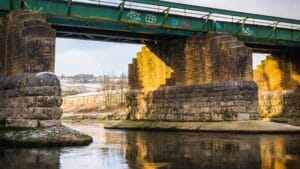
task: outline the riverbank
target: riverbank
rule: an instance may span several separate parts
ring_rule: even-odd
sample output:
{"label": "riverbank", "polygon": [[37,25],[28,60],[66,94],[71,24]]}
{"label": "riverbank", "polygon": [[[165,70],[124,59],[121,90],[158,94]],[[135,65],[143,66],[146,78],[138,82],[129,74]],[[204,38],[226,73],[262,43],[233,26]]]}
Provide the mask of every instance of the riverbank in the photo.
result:
{"label": "riverbank", "polygon": [[96,120],[100,121],[105,120],[125,120],[127,115],[124,111],[122,112],[98,112],[80,113],[76,113],[70,112],[72,113],[66,112],[68,113],[63,113],[62,120],[73,120],[77,121],[86,120]]}
{"label": "riverbank", "polygon": [[156,130],[177,131],[183,131],[206,132],[239,133],[251,133],[256,134],[263,133],[261,134],[276,133],[300,133],[300,127],[284,124],[266,121],[256,120],[249,121],[241,121],[209,122],[177,122],[155,121],[117,121],[111,122],[105,125],[104,129],[116,129],[139,130]]}

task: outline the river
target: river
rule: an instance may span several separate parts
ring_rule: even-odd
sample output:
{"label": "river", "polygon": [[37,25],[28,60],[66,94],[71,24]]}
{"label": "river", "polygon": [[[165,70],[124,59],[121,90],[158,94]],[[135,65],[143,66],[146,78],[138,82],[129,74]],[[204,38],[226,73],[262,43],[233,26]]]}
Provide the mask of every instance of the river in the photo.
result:
{"label": "river", "polygon": [[83,147],[49,148],[28,148],[24,149],[4,148],[0,148],[0,169],[300,169],[300,135],[256,135],[203,133],[187,132],[129,131],[121,130],[107,130],[103,128],[104,123],[66,123],[65,125],[93,136],[94,141],[91,145]]}

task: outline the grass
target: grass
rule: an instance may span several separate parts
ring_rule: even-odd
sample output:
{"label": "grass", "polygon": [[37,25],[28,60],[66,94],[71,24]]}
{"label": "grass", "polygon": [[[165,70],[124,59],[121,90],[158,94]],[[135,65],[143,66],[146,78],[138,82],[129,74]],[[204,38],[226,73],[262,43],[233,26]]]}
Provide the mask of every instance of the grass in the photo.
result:
{"label": "grass", "polygon": [[103,120],[123,120],[125,119],[125,115],[123,116],[124,115],[119,115],[116,113],[115,113],[112,115],[105,116],[97,115],[93,116],[89,115],[78,115],[66,116],[62,117],[62,120],[98,120],[102,121]]}

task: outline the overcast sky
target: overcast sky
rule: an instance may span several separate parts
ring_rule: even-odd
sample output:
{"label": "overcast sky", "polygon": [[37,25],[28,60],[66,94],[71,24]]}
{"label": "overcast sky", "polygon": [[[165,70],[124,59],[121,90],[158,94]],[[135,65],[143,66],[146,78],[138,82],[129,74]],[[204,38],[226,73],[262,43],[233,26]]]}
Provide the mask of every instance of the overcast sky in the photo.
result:
{"label": "overcast sky", "polygon": [[[117,75],[123,72],[127,74],[127,66],[136,55],[136,54],[140,49],[142,45],[136,45],[120,43],[114,43],[90,41],[67,39],[63,39],[57,38],[56,43],[56,66],[55,71],[58,76],[62,74],[67,75],[82,74],[82,73],[98,75],[103,74],[113,74]],[[216,8],[228,9],[238,11],[253,13],[276,16],[290,18],[300,19],[300,0],[169,0],[176,2],[192,4]],[[260,55],[253,60],[257,65],[263,56]]]}

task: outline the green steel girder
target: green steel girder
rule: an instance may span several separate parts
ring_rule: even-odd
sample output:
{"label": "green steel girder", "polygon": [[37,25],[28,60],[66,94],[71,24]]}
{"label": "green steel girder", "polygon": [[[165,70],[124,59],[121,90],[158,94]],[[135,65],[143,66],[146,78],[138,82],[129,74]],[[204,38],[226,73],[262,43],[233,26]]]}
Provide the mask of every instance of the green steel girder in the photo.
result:
{"label": "green steel girder", "polygon": [[203,12],[220,14],[232,16],[237,16],[247,18],[259,19],[263,20],[274,21],[290,23],[295,24],[300,24],[300,20],[291,19],[287,18],[278,17],[270,16],[255,14],[240,12],[213,8],[198,6],[177,3],[164,1],[158,0],[128,0],[126,1],[133,2],[147,4],[152,5],[163,6],[175,8],[191,10],[197,11],[201,11]]}
{"label": "green steel girder", "polygon": [[54,24],[54,25],[69,26],[74,26],[80,29],[80,27],[91,28],[96,28],[106,30],[112,30],[126,32],[134,32],[144,34],[155,34],[169,36],[186,36],[199,35],[202,33],[200,32],[195,32],[176,29],[170,29],[160,28],[162,27],[155,28],[155,32],[154,32],[152,27],[146,27],[136,24],[130,24],[119,22],[100,21],[94,20],[88,20],[76,18],[57,17],[55,16],[48,16],[47,19],[48,22]]}
{"label": "green steel girder", "polygon": [[[209,14],[207,17],[199,18],[176,15],[165,13],[132,9],[125,8],[122,4],[118,7],[92,4],[59,0],[26,0],[26,5],[23,7],[27,10],[37,10],[46,14],[47,21],[55,25],[60,25],[73,26],[78,28],[83,27],[90,27],[98,29],[147,34],[171,36],[190,36],[210,32],[221,32],[233,34],[247,43],[255,43],[265,45],[300,47],[300,30],[292,29],[285,29],[272,26],[266,26],[233,22],[215,21],[209,19]],[[253,18],[269,20],[269,21],[291,23],[300,25],[300,21],[298,20],[267,16],[237,12],[217,9],[181,4],[155,0],[127,0],[127,1],[154,5],[158,5],[168,7],[201,11],[210,13],[214,13]],[[21,9],[21,0],[0,0],[0,13],[8,12],[12,9]]]}

